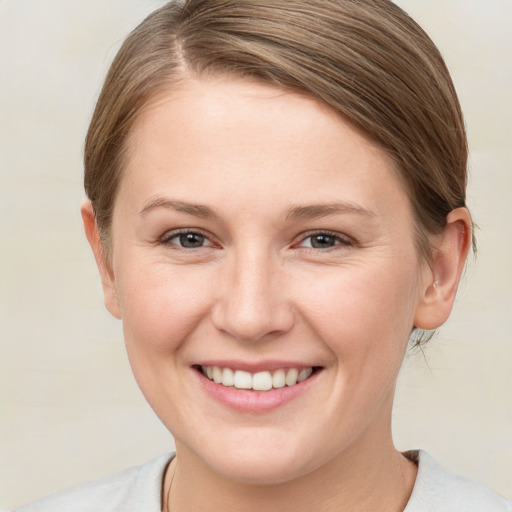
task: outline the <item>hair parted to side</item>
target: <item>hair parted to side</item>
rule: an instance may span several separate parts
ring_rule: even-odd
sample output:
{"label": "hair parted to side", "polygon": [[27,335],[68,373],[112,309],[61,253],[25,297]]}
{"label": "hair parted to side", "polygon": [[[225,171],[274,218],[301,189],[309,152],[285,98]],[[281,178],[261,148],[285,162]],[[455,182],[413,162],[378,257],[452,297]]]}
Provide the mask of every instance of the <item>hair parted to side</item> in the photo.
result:
{"label": "hair parted to side", "polygon": [[388,0],[188,0],[170,2],[147,17],[128,37],[119,51],[108,73],[91,121],[85,144],[85,190],[91,200],[106,253],[110,253],[110,229],[114,204],[121,177],[128,133],[138,114],[155,95],[188,76],[220,73],[262,81],[318,98],[365,133],[370,140],[391,155],[409,194],[416,219],[420,254],[428,259],[431,255],[427,235],[441,233],[451,210],[465,205],[467,144],[462,112],[449,73],[437,48],[425,32],[399,7]]}

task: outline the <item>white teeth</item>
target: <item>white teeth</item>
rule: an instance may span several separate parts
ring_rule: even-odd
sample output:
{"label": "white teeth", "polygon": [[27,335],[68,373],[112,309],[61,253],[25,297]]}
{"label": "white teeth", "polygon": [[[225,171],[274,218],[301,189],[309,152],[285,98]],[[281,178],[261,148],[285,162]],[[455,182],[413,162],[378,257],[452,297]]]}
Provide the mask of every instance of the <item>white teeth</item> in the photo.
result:
{"label": "white teeth", "polygon": [[240,370],[237,370],[234,375],[234,386],[239,389],[252,389],[253,383],[253,379],[252,375],[248,372]]}
{"label": "white teeth", "polygon": [[235,371],[230,368],[223,368],[216,366],[202,366],[203,374],[216,383],[229,387],[234,386],[235,388],[248,390],[263,391],[280,388],[287,386],[293,386],[307,379],[313,372],[313,367],[304,368],[299,371],[297,368],[283,369],[278,369],[273,372],[267,371],[263,371],[252,374],[246,371],[240,370]]}
{"label": "white teeth", "polygon": [[219,367],[215,366],[213,368],[213,379],[215,383],[221,383],[222,381],[222,371]]}
{"label": "white teeth", "polygon": [[300,371],[297,381],[300,382],[301,382],[306,379],[310,376],[312,372],[312,368],[308,368]]}
{"label": "white teeth", "polygon": [[252,388],[258,391],[266,391],[272,389],[272,376],[269,371],[257,372],[259,373],[254,374]]}
{"label": "white teeth", "polygon": [[295,385],[297,382],[298,374],[298,370],[294,368],[292,368],[287,372],[285,380],[286,385],[289,386]]}
{"label": "white teeth", "polygon": [[233,386],[234,384],[234,373],[231,369],[227,368],[225,368],[222,373],[222,385],[227,386]]}
{"label": "white teeth", "polygon": [[278,370],[274,372],[272,379],[272,387],[277,388],[281,388],[285,386],[285,379],[286,375],[284,370]]}

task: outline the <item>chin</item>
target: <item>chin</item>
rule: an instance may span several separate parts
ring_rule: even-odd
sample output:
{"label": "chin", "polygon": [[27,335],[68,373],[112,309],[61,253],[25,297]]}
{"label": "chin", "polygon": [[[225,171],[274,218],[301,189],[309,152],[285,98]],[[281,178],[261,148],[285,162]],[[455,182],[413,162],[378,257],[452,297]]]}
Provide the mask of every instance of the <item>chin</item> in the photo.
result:
{"label": "chin", "polygon": [[205,444],[201,445],[200,450],[194,453],[211,470],[226,479],[244,484],[261,485],[280,484],[295,480],[315,469],[321,465],[318,454],[313,458],[307,445],[298,439],[292,439],[288,431],[279,436],[275,436],[272,440],[256,434],[252,441],[236,442],[225,442],[221,439],[217,439],[214,446],[205,452],[204,448]]}
{"label": "chin", "polygon": [[250,454],[237,452],[229,454],[224,454],[224,459],[220,461],[211,461],[215,465],[214,470],[225,478],[234,481],[241,483],[255,485],[266,485],[286,483],[306,474],[311,468],[305,467],[304,460],[300,456],[300,452],[295,452],[289,456],[284,453],[276,453],[272,454],[265,451],[259,451],[258,453]]}

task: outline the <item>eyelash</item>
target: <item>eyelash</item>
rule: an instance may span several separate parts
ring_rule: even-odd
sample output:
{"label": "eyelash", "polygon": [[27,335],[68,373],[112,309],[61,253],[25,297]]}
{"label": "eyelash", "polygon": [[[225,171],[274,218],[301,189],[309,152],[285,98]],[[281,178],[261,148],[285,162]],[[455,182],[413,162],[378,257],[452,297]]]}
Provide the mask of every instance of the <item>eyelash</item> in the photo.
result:
{"label": "eyelash", "polygon": [[311,239],[322,236],[330,238],[334,240],[334,245],[324,248],[317,248],[310,246],[302,246],[308,250],[326,252],[333,250],[338,246],[341,248],[346,247],[350,247],[356,245],[354,241],[348,237],[339,233],[331,231],[325,230],[316,231],[307,233],[301,235],[300,243],[295,245],[301,246],[306,240]]}
{"label": "eyelash", "polygon": [[[217,245],[211,241],[211,235],[208,234],[197,229],[181,229],[171,232],[167,232],[158,242],[159,244],[171,247],[177,250],[183,250],[188,251],[197,249]],[[209,244],[205,246],[203,245],[199,247],[185,247],[177,243],[173,242],[173,239],[180,237],[185,235],[189,235],[198,236],[209,242]]]}
{"label": "eyelash", "polygon": [[[339,246],[341,248],[355,246],[356,244],[353,240],[348,237],[336,232],[325,230],[312,231],[301,235],[298,243],[294,243],[292,247],[301,247],[309,251],[320,252],[329,252]],[[177,250],[191,251],[207,247],[218,245],[211,240],[211,235],[200,230],[187,228],[166,233],[157,243],[167,246]],[[184,235],[189,235],[202,237],[203,241],[209,241],[208,245],[201,245],[198,247],[185,247],[180,243],[173,242],[173,240]],[[334,244],[323,248],[301,245],[308,240],[311,240],[315,237],[322,237],[331,238]]]}

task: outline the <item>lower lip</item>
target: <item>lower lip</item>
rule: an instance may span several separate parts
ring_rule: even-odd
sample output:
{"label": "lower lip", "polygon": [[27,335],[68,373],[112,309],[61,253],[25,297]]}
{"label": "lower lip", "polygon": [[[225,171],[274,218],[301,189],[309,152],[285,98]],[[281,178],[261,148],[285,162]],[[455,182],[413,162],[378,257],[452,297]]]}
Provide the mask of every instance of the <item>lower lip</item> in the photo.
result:
{"label": "lower lip", "polygon": [[259,391],[239,389],[234,387],[223,386],[210,380],[199,371],[194,370],[198,377],[203,389],[214,399],[222,404],[238,411],[245,412],[259,413],[275,409],[291,401],[305,392],[317,379],[321,371],[318,370],[307,379],[292,386],[287,386],[266,391]]}

